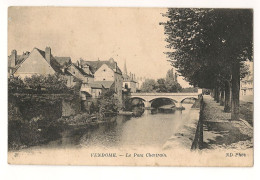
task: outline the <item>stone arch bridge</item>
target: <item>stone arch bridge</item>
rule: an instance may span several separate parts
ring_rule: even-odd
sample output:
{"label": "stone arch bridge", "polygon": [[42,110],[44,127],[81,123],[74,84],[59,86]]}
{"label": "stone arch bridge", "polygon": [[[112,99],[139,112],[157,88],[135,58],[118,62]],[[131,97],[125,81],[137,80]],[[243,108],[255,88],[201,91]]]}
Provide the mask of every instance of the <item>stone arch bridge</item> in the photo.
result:
{"label": "stone arch bridge", "polygon": [[202,93],[131,93],[131,99],[133,99],[135,98],[143,100],[144,104],[145,104],[145,108],[149,108],[151,107],[151,103],[156,99],[163,98],[171,99],[176,105],[177,106],[181,106],[182,102],[186,99],[191,99],[189,98],[198,99],[198,96]]}

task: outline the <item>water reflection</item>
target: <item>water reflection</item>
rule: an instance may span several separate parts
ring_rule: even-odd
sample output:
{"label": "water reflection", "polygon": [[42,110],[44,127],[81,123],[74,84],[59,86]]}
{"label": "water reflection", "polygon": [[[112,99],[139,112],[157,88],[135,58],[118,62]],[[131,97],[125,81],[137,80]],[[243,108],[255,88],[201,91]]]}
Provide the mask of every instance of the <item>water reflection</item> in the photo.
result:
{"label": "water reflection", "polygon": [[143,110],[143,114],[139,117],[135,117],[123,116],[121,115],[116,117],[116,121],[113,123],[104,124],[100,125],[97,129],[91,129],[89,134],[81,139],[81,145],[88,147],[94,146],[103,147],[119,147],[130,146],[134,147],[147,146],[161,147],[174,133],[178,128],[183,125],[185,119],[189,113],[191,105],[185,105],[187,110],[183,111],[176,111],[172,114],[168,114],[158,113],[154,114],[149,110]]}
{"label": "water reflection", "polygon": [[142,113],[142,115],[135,117],[120,115],[116,117],[108,123],[99,124],[98,126],[94,126],[89,128],[84,128],[76,130],[69,130],[63,133],[61,140],[57,143],[56,141],[56,146],[69,147],[76,147],[80,148],[84,147],[88,148],[95,147],[102,147],[106,149],[112,147],[119,147],[117,148],[126,147],[144,147],[146,146],[159,148],[182,126],[187,118],[189,118],[191,104],[184,104],[186,110],[182,111],[176,111],[171,114],[158,113],[154,114],[150,110],[146,110],[142,109],[137,111],[138,113]]}

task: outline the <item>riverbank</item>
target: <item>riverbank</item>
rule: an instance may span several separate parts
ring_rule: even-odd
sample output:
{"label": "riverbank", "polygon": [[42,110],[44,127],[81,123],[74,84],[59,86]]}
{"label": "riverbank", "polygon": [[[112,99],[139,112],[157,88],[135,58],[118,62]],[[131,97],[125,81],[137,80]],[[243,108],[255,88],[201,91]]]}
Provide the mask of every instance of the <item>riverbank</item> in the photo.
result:
{"label": "riverbank", "polygon": [[9,122],[9,141],[8,139],[9,148],[8,146],[9,151],[13,151],[30,148],[37,146],[41,146],[60,139],[64,136],[64,132],[71,131],[79,131],[99,126],[101,124],[108,123],[112,123],[115,121],[114,114],[112,114],[106,118],[101,118],[98,113],[92,114],[84,113],[80,113],[73,116],[66,117],[62,117],[58,119],[49,121],[40,119],[35,119],[32,121],[24,121],[21,116],[18,120]]}
{"label": "riverbank", "polygon": [[182,119],[183,125],[178,130],[178,131],[171,136],[164,145],[163,148],[165,150],[174,150],[181,149],[186,151],[191,149],[197,137],[196,136],[197,131],[200,117],[200,108],[201,100],[197,100],[194,104],[191,105],[191,108],[189,108],[186,110],[184,110],[189,112],[184,115],[183,113]]}
{"label": "riverbank", "polygon": [[[204,96],[204,101],[205,105],[202,113],[203,115],[202,119],[203,123],[203,149],[208,150],[232,149],[241,150],[253,149],[253,127],[249,124],[250,120],[246,121],[242,119],[235,121],[231,121],[231,113],[224,113],[224,107],[215,102],[212,97],[208,96]],[[251,113],[248,109],[247,114]],[[242,108],[242,112],[244,112],[243,110]],[[245,107],[244,105],[241,106]],[[252,118],[252,111],[251,116]]]}

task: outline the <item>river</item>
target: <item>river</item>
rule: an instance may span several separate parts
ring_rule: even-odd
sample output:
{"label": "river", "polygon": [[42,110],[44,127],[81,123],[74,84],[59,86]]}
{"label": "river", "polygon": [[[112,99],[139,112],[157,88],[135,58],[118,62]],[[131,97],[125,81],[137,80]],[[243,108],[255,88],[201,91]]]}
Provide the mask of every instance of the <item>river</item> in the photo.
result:
{"label": "river", "polygon": [[183,104],[186,110],[177,110],[173,113],[169,114],[159,113],[155,114],[151,114],[151,110],[147,110],[139,117],[132,117],[121,115],[117,116],[114,122],[110,123],[101,124],[97,127],[88,128],[86,129],[74,130],[66,131],[62,133],[62,138],[57,141],[50,142],[46,145],[41,146],[42,148],[46,147],[51,148],[60,148],[64,147],[67,148],[71,147],[75,148],[102,148],[106,149],[111,148],[122,148],[133,149],[143,147],[162,148],[162,147],[170,137],[176,133],[190,117],[190,113],[192,104]]}

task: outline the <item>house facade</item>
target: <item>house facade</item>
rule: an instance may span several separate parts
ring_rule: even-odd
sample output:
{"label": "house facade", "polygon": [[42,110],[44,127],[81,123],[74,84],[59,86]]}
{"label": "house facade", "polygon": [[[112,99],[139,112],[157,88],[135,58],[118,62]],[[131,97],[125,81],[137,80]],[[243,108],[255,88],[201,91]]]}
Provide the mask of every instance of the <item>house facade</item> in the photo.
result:
{"label": "house facade", "polygon": [[82,100],[87,100],[88,97],[94,98],[98,98],[101,94],[104,89],[105,89],[103,85],[99,83],[86,83],[82,84],[80,91],[82,92]]}
{"label": "house facade", "polygon": [[72,62],[70,57],[60,57],[52,55],[50,47],[46,47],[45,51],[39,49],[35,47],[31,52],[26,52],[21,55],[17,55],[17,51],[13,50],[11,54],[8,58],[8,75],[11,76],[19,77],[23,79],[27,77],[31,77],[34,75],[52,75],[56,73],[64,76],[67,80],[67,86],[70,87],[75,86],[77,81],[83,82],[80,89],[82,100],[97,98],[99,97],[104,89],[109,89],[114,91],[120,106],[122,103],[122,96],[123,78],[122,73],[116,62],[112,58],[106,61],[85,61],[81,59],[75,63]]}
{"label": "house facade", "polygon": [[110,89],[114,91],[116,96],[118,100],[120,105],[122,105],[122,88],[123,80],[122,73],[116,62],[112,58],[106,61],[99,61],[101,60],[95,61],[87,61],[81,60],[80,63],[83,66],[81,67],[85,67],[87,66],[90,72],[94,75],[94,79],[93,83],[97,85],[98,84],[103,86],[105,90],[106,89]]}
{"label": "house facade", "polygon": [[51,52],[51,48],[46,46],[45,51],[39,49],[35,47],[31,52],[26,52],[21,55],[17,55],[17,51],[13,50],[8,58],[8,77],[12,76],[19,77],[23,79],[26,77],[31,77],[34,75],[53,75],[56,73],[63,75],[67,80],[67,86],[70,87],[75,85],[76,84],[75,77],[70,73],[66,71],[66,67],[70,64],[71,64],[71,58],[69,57],[54,57]]}
{"label": "house facade", "polygon": [[242,79],[241,78],[240,85],[240,95],[242,98],[243,100],[243,96],[253,96],[253,86],[254,88],[253,81],[253,62],[247,61],[246,60],[245,65],[248,66],[249,73]]}
{"label": "house facade", "polygon": [[37,48],[35,48],[29,53],[28,54],[27,58],[20,60],[16,54],[16,50],[12,51],[11,60],[10,58],[11,63],[11,67],[15,68],[12,74],[17,77],[18,75],[22,80],[26,77],[30,77],[33,75],[42,75],[55,74],[58,64],[57,62],[54,62],[53,57],[52,57],[50,48],[47,47],[45,52]]}

